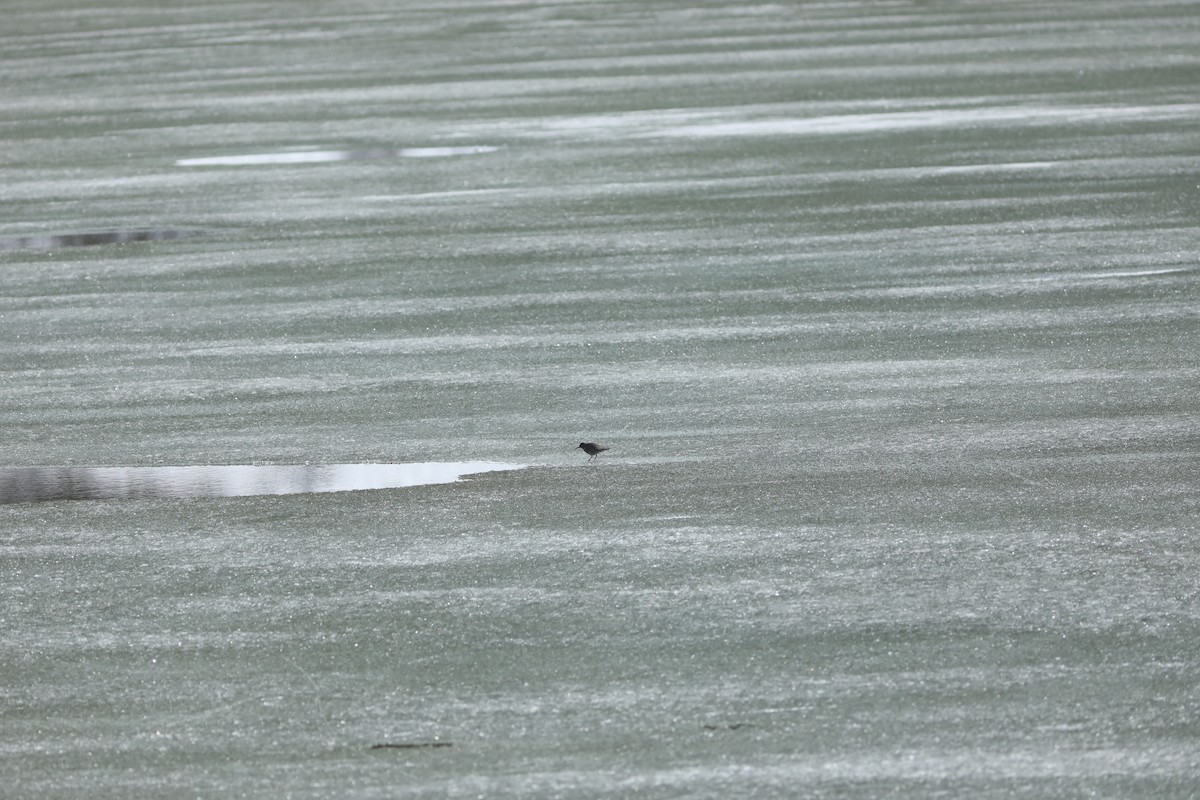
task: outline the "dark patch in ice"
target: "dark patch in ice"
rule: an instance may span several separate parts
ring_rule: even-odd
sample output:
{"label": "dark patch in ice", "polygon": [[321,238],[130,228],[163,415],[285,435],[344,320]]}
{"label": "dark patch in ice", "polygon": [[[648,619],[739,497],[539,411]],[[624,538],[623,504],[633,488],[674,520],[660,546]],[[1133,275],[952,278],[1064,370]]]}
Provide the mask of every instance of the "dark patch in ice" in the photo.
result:
{"label": "dark patch in ice", "polygon": [[65,247],[87,246],[137,242],[177,240],[201,235],[203,231],[183,229],[134,229],[132,230],[104,231],[68,234],[45,234],[0,238],[0,250],[38,249],[47,250]]}
{"label": "dark patch in ice", "polygon": [[702,729],[708,731],[728,730],[733,731],[754,726],[749,723],[732,723],[723,725],[706,724],[702,725]]}
{"label": "dark patch in ice", "polygon": [[394,158],[433,158],[472,155],[495,152],[500,147],[485,145],[469,145],[465,146],[442,146],[348,150],[331,150],[301,149],[278,152],[229,155],[191,158],[176,160],[176,166],[191,167],[329,163],[345,161]]}
{"label": "dark patch in ice", "polygon": [[140,467],[44,467],[0,469],[0,504],[51,501],[150,498],[227,497],[316,493],[395,488],[454,482],[463,476],[485,472],[522,469],[525,465],[478,461],[474,462],[438,462],[395,464],[264,465]]}
{"label": "dark patch in ice", "polygon": [[374,750],[389,749],[403,749],[444,748],[453,746],[451,742],[443,742],[438,741],[434,742],[391,743],[380,743],[372,745],[370,749]]}

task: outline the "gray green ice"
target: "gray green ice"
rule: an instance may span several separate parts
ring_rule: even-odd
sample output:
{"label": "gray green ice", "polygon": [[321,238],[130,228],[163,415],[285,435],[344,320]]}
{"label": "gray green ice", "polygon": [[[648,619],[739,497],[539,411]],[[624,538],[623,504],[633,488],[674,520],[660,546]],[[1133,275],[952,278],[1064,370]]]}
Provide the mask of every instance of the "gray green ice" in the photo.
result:
{"label": "gray green ice", "polygon": [[[0,504],[0,796],[15,798],[983,798],[1196,798],[1200,759],[1200,1],[945,1],[718,3],[701,0],[358,0],[352,3],[9,0],[0,34],[0,474],[94,475],[97,468],[229,470],[480,462],[522,467],[391,488],[226,497],[154,495]],[[612,448],[590,464],[576,444],[595,440]]]}

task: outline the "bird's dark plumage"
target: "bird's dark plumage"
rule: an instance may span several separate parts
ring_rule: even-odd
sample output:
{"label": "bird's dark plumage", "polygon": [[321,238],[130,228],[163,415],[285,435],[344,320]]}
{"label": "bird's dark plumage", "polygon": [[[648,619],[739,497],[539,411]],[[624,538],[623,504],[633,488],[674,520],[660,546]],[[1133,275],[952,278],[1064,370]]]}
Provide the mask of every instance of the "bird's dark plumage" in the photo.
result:
{"label": "bird's dark plumage", "polygon": [[595,459],[600,453],[609,449],[611,449],[593,442],[583,442],[579,444],[578,448],[581,449],[590,456],[589,461]]}

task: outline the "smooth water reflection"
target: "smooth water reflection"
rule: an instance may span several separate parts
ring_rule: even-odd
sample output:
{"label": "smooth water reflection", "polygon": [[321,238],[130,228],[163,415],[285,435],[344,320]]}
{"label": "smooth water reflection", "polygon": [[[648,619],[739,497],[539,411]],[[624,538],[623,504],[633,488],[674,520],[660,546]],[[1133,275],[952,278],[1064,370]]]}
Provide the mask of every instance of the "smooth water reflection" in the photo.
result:
{"label": "smooth water reflection", "polygon": [[527,465],[477,461],[390,464],[268,465],[136,467],[45,467],[0,469],[0,504],[62,500],[117,499],[160,497],[226,497],[315,493],[394,488],[454,482],[464,475],[520,469]]}

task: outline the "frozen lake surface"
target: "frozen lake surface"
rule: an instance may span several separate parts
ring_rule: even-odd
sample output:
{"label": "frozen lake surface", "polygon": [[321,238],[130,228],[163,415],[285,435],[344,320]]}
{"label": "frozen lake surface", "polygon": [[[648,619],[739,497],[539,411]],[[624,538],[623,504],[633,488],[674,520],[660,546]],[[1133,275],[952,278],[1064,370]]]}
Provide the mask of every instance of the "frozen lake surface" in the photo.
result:
{"label": "frozen lake surface", "polygon": [[[166,492],[0,504],[0,769],[6,797],[754,797],[1193,798],[1200,765],[1200,406],[1199,2],[944,3],[446,2],[126,4],[21,0],[8,6],[0,34],[5,152],[0,157],[0,471],[85,486],[97,479],[295,487],[296,493]],[[312,465],[399,465],[491,463],[468,480],[319,493]],[[579,441],[612,447],[590,465]]]}

